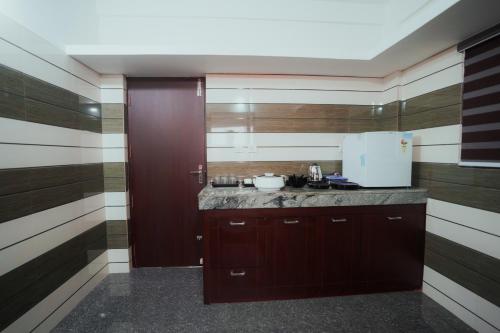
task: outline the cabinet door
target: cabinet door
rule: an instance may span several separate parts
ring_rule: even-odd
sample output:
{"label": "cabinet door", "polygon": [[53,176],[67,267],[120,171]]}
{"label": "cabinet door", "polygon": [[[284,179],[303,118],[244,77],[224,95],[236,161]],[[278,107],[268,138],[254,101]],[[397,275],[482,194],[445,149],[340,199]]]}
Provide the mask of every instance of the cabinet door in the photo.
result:
{"label": "cabinet door", "polygon": [[347,291],[351,284],[353,278],[353,274],[359,257],[359,217],[350,215],[337,215],[333,216],[320,216],[322,228],[323,284],[324,290],[329,294],[341,294]]}
{"label": "cabinet door", "polygon": [[259,254],[258,256],[257,223],[256,219],[240,219],[233,218],[231,219],[223,219],[218,222],[218,247],[216,257],[216,267],[221,268],[230,268],[253,267],[258,266]]}
{"label": "cabinet door", "polygon": [[[272,219],[273,229],[273,254],[272,258],[273,284],[279,294],[280,292],[280,287],[286,287],[281,290],[286,293],[287,287],[298,286],[303,286],[310,283],[313,272],[312,254],[313,250],[313,238],[311,224],[308,218],[300,217],[284,217]],[[300,293],[300,289],[295,291]]]}
{"label": "cabinet door", "polygon": [[413,212],[403,209],[384,212],[384,214],[368,215],[363,216],[362,229],[361,277],[365,285],[369,290],[374,289],[378,291],[387,290],[412,289],[421,287],[423,270],[423,256],[425,217],[424,212]]}

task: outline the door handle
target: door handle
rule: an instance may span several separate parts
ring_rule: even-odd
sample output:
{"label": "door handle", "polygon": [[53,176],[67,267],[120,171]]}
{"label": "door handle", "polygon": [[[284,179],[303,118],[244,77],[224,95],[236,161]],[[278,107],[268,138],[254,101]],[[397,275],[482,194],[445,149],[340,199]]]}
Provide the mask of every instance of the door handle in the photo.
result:
{"label": "door handle", "polygon": [[386,220],[393,221],[402,220],[404,219],[400,216],[393,216],[395,217],[390,216],[386,218],[388,219]]}
{"label": "door handle", "polygon": [[282,222],[285,224],[295,224],[299,223],[299,220],[286,220],[286,219]]}
{"label": "door handle", "polygon": [[198,177],[198,183],[200,184],[204,184],[203,169],[203,165],[201,164],[198,165],[198,170],[190,171],[189,170],[189,174],[196,175],[197,173]]}
{"label": "door handle", "polygon": [[336,223],[347,222],[347,219],[346,218],[334,219],[336,218],[331,218],[331,222]]}

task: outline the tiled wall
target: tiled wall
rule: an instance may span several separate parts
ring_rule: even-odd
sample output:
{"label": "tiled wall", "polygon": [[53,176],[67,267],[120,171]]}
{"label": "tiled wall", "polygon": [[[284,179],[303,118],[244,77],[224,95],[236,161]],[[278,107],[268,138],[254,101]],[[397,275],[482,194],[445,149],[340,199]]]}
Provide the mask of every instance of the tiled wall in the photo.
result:
{"label": "tiled wall", "polygon": [[385,97],[381,80],[369,79],[267,75],[207,75],[206,117],[208,174],[209,178],[218,175],[252,176],[270,171],[280,174],[306,174],[310,163],[319,162],[324,172],[340,171],[341,163],[340,145],[345,133],[357,133],[366,131],[397,130],[399,102]]}
{"label": "tiled wall", "polygon": [[21,329],[14,321],[21,323],[27,320],[20,317],[33,315],[33,309],[93,262],[94,275],[107,264],[106,249],[106,223],[101,130],[101,104],[6,67],[0,65],[0,283],[0,330],[7,328],[14,331]]}
{"label": "tiled wall", "polygon": [[[438,89],[411,98],[402,103],[400,122],[400,129],[413,131],[415,138],[413,173],[413,184],[429,189],[429,197],[427,211],[427,229],[424,282],[424,292],[480,332],[497,332],[500,328],[500,226],[500,169],[458,167],[460,146],[461,96],[461,85],[449,75],[450,81],[440,73],[451,68],[442,64],[446,59],[443,55],[418,66],[411,70],[425,73],[428,85]],[[463,66],[462,61],[457,65]]]}
{"label": "tiled wall", "polygon": [[128,230],[129,203],[128,198],[127,137],[127,110],[126,105],[119,103],[104,103],[102,106],[102,123],[104,158],[104,189],[106,193],[107,224],[108,246],[109,249],[128,249],[129,245]]}

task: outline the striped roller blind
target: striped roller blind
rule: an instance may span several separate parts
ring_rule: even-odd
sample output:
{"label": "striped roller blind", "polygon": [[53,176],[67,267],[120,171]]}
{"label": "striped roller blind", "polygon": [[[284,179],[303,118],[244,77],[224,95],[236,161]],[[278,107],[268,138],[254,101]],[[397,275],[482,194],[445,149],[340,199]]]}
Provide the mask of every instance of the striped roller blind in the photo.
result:
{"label": "striped roller blind", "polygon": [[463,93],[462,134],[462,143],[461,158],[462,162],[500,163],[500,35],[475,45],[465,50],[465,61]]}

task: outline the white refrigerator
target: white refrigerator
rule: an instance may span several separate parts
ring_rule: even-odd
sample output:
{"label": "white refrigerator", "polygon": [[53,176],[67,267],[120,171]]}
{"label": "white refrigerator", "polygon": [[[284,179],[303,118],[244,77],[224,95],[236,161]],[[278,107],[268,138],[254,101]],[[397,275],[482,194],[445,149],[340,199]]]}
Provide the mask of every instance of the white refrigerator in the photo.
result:
{"label": "white refrigerator", "polygon": [[348,178],[348,181],[357,183],[363,187],[411,187],[412,149],[412,133],[408,132],[390,132],[369,132],[357,134],[349,134],[344,137],[342,148],[342,170],[343,176]]}

